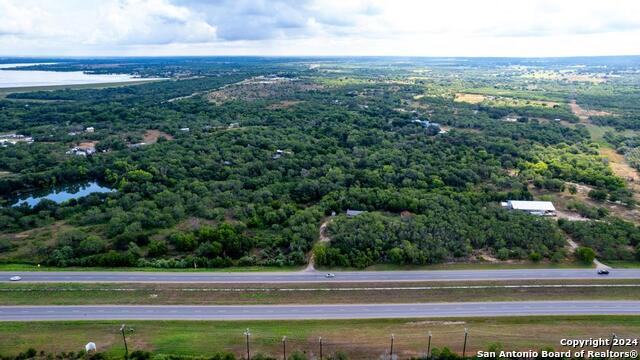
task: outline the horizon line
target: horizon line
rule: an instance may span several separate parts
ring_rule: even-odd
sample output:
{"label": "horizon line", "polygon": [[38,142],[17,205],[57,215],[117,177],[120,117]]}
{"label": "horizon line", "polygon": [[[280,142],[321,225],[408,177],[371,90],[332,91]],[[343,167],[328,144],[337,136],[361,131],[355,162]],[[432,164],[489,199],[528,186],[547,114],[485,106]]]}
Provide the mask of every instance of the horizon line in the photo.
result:
{"label": "horizon line", "polygon": [[230,54],[228,55],[0,55],[0,60],[5,59],[75,59],[100,58],[104,59],[125,58],[192,58],[238,57],[259,58],[421,58],[444,59],[560,59],[583,58],[612,58],[635,57],[640,57],[640,54],[610,55],[579,55],[557,56],[473,56],[453,55],[449,56],[427,55],[268,55]]}

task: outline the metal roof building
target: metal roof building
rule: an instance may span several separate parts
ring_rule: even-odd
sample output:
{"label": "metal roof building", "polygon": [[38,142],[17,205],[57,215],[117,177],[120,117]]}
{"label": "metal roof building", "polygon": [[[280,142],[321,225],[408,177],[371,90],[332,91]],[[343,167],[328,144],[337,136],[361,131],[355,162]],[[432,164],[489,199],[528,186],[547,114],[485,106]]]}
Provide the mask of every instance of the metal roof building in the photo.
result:
{"label": "metal roof building", "polygon": [[556,210],[554,206],[551,202],[547,201],[527,201],[513,200],[509,200],[500,204],[505,208],[511,210],[518,210],[527,212],[533,215],[552,216],[556,215]]}

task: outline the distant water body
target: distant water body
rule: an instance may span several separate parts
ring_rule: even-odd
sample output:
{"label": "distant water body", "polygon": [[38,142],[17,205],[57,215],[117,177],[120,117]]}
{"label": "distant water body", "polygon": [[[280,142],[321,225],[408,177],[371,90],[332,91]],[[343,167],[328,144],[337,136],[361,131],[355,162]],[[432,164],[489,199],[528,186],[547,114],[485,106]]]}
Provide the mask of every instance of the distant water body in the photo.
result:
{"label": "distant water body", "polygon": [[[126,74],[88,74],[81,71],[62,72],[56,71],[22,70],[5,70],[3,69],[18,67],[36,65],[51,64],[49,63],[19,63],[17,64],[0,64],[0,89],[5,88],[24,87],[47,86],[73,85],[86,84],[111,83],[136,81],[142,79]],[[144,80],[159,80],[157,79],[149,79],[145,78]]]}
{"label": "distant water body", "polygon": [[23,204],[27,204],[31,207],[36,206],[42,199],[47,199],[59,204],[72,199],[76,199],[95,193],[103,193],[116,191],[108,187],[103,186],[94,181],[82,184],[77,184],[51,189],[38,191],[24,194],[13,200],[14,204],[11,206],[19,206]]}

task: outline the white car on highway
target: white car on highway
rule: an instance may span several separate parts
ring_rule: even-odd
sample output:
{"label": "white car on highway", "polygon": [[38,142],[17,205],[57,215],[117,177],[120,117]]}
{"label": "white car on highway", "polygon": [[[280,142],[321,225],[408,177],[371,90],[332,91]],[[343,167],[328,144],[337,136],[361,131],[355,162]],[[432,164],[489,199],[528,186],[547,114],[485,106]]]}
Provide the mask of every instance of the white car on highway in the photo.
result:
{"label": "white car on highway", "polygon": [[10,281],[20,281],[22,278],[19,276],[14,276],[10,278]]}
{"label": "white car on highway", "polygon": [[335,274],[333,273],[328,273],[324,276],[327,278],[334,278],[335,276]]}

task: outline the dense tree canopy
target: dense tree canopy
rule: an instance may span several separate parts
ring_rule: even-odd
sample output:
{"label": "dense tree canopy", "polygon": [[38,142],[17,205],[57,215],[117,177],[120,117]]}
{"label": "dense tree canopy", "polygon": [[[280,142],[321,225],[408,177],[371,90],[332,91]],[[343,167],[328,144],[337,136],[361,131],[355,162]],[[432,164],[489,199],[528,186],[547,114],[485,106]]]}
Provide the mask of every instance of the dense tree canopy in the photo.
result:
{"label": "dense tree canopy", "polygon": [[[563,259],[564,237],[554,220],[507,212],[498,203],[507,199],[533,199],[532,188],[561,193],[568,181],[589,185],[604,195],[601,200],[620,201],[632,207],[634,201],[622,181],[601,158],[584,126],[567,126],[551,119],[577,121],[566,106],[542,106],[535,102],[548,97],[555,102],[565,100],[563,89],[553,88],[543,95],[534,93],[523,107],[520,101],[472,104],[455,101],[450,91],[461,91],[458,69],[436,68],[430,79],[413,79],[414,68],[381,66],[345,67],[337,72],[324,72],[299,63],[258,62],[177,64],[174,69],[152,62],[125,65],[120,71],[134,71],[144,76],[175,76],[171,80],[99,89],[72,89],[15,93],[0,101],[0,130],[32,136],[35,142],[0,147],[0,191],[5,206],[0,210],[0,260],[90,266],[220,267],[234,265],[302,265],[318,238],[319,226],[333,211],[339,215],[329,224],[330,245],[316,248],[316,257],[320,264],[363,267],[376,263],[423,264],[470,258],[483,251],[500,259]],[[606,258],[630,258],[625,246],[637,246],[636,240],[623,241],[617,229],[623,227],[629,237],[635,230],[611,223],[562,224],[562,228]],[[59,204],[43,200],[36,206],[10,206],[19,194],[94,180],[117,191],[92,195]],[[471,72],[464,86],[492,94],[495,78]],[[66,153],[69,148],[90,142],[98,152],[86,157]],[[341,215],[348,209],[367,210],[365,214],[351,219]],[[604,235],[596,239],[580,230],[588,224]],[[609,215],[583,206],[581,211],[598,219]],[[25,230],[34,241],[19,243],[14,235]],[[512,112],[520,117],[515,123],[502,120]],[[69,63],[57,70],[75,70],[79,64]],[[424,126],[415,120],[427,120],[440,125]],[[514,100],[522,91],[510,87]],[[616,243],[611,251],[604,243]],[[92,62],[82,65],[92,70]],[[84,131],[90,125],[96,132]]]}

